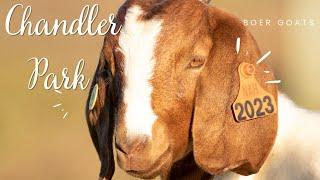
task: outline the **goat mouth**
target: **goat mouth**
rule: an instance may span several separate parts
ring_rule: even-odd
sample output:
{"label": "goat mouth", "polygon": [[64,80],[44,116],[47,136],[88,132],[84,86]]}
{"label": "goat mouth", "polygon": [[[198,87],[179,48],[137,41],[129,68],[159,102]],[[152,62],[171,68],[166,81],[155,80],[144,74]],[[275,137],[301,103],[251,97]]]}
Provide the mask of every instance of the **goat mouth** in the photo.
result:
{"label": "goat mouth", "polygon": [[170,153],[170,147],[168,147],[166,151],[163,152],[155,162],[151,167],[145,170],[138,171],[134,170],[130,170],[126,171],[129,175],[140,178],[154,178],[159,175],[163,167],[169,164],[171,159],[172,159],[172,153]]}

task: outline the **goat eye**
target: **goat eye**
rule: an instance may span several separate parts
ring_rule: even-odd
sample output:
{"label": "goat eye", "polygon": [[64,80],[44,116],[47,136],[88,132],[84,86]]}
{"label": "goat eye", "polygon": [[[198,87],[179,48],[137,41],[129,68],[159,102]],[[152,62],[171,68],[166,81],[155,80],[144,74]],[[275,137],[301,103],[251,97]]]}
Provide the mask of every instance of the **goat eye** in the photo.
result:
{"label": "goat eye", "polygon": [[201,56],[197,56],[193,57],[189,65],[190,68],[199,68],[204,65],[204,64],[206,60],[206,58]]}

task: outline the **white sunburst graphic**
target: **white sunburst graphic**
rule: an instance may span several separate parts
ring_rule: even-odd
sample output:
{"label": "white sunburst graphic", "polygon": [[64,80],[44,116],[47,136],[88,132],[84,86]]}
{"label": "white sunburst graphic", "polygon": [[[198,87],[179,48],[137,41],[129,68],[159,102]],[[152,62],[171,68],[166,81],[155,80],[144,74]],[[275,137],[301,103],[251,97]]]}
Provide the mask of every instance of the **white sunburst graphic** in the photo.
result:
{"label": "white sunburst graphic", "polygon": [[[61,111],[60,109],[61,112],[65,112],[64,114],[62,118],[62,119],[66,119],[67,115],[68,117],[69,112],[66,112],[65,111],[63,107],[62,109],[62,105],[64,104],[61,103],[59,103],[52,106],[52,107],[57,109],[57,108],[61,107]],[[58,90],[54,90],[57,94],[62,95],[62,92]]]}
{"label": "white sunburst graphic", "polygon": [[[259,60],[257,60],[256,64],[258,65],[264,61],[271,55],[271,51],[269,51],[263,55]],[[241,40],[239,36],[236,41],[236,50],[237,54],[239,54],[241,46]],[[283,81],[279,80],[271,80],[264,83],[268,84],[279,84]],[[264,73],[269,74],[270,72],[271,71],[265,70]]]}

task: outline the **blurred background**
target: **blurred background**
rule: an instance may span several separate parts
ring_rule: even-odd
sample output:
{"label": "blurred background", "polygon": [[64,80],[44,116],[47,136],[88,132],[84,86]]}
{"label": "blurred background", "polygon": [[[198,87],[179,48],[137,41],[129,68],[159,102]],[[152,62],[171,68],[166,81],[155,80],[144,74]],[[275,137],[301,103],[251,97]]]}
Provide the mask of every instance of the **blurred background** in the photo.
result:
{"label": "blurred background", "polygon": [[[90,139],[84,115],[84,110],[88,89],[84,91],[79,90],[75,91],[62,90],[62,95],[52,91],[43,90],[43,81],[39,81],[35,89],[31,91],[26,88],[34,64],[26,61],[32,57],[48,57],[50,64],[49,72],[60,74],[63,67],[69,67],[72,74],[79,59],[84,59],[86,63],[84,73],[88,79],[92,77],[97,63],[103,40],[103,36],[65,36],[61,35],[55,36],[9,36],[5,31],[4,24],[7,13],[14,4],[21,3],[26,6],[31,5],[33,10],[30,20],[34,23],[43,17],[52,23],[55,18],[71,20],[78,18],[81,10],[86,5],[100,4],[100,11],[96,23],[100,20],[108,17],[109,13],[116,12],[122,1],[118,0],[91,1],[59,0],[52,1],[44,0],[33,0],[23,1],[3,0],[0,4],[0,57],[1,61],[0,70],[1,83],[0,126],[0,179],[11,179],[54,180],[59,179],[64,180],[77,179],[82,180],[97,179],[99,168],[99,160]],[[320,37],[320,21],[319,0],[278,0],[258,1],[254,0],[234,1],[215,0],[212,4],[235,14],[242,19],[269,19],[273,21],[271,26],[249,26],[263,52],[272,51],[272,55],[267,59],[276,71],[277,78],[283,80],[279,88],[287,94],[300,106],[314,110],[320,110],[320,61],[319,57]],[[277,19],[314,19],[316,24],[312,26],[277,26]],[[117,169],[115,179],[133,179]],[[13,27],[20,25],[21,9],[19,15],[11,21]],[[53,109],[52,105],[62,103],[61,107]],[[65,112],[68,112],[67,118],[63,119]]]}

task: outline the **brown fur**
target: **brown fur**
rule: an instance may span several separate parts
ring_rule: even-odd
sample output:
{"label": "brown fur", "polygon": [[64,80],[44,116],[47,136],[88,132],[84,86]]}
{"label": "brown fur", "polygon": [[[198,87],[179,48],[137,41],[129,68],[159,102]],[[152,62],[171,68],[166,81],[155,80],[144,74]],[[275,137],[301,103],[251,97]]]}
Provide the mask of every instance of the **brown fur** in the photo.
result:
{"label": "brown fur", "polygon": [[[88,113],[88,125],[94,142],[101,138],[95,131],[98,122],[110,117],[111,128],[107,131],[113,132],[112,124],[114,123],[118,162],[120,167],[132,175],[144,178],[151,178],[160,174],[163,179],[176,179],[186,177],[182,170],[192,166],[195,171],[189,171],[192,177],[196,179],[230,170],[246,175],[258,172],[273,146],[277,130],[277,114],[259,119],[241,123],[236,123],[230,107],[236,98],[239,88],[239,78],[236,70],[241,62],[248,62],[254,64],[261,54],[252,36],[237,18],[216,8],[208,6],[197,0],[128,0],[120,9],[117,16],[118,23],[123,23],[127,8],[135,4],[140,5],[146,13],[141,17],[141,21],[146,21],[153,18],[163,19],[163,28],[159,37],[155,53],[156,63],[151,83],[154,90],[152,96],[152,107],[158,118],[153,127],[152,140],[142,137],[127,139],[123,116],[126,107],[122,102],[122,88],[125,83],[125,78],[123,74],[123,56],[118,50],[118,36],[107,36],[93,84],[98,83],[102,90],[99,94],[99,103],[94,110]],[[257,66],[257,78],[262,86],[276,97],[277,92],[276,87],[263,83],[273,78],[272,74],[264,75],[263,70],[270,70],[265,64]],[[105,77],[98,72],[105,66],[110,73],[110,85],[106,87]],[[111,103],[108,108],[113,114],[103,118],[101,112],[105,103]],[[237,37],[241,37],[241,50],[239,55],[236,54],[235,46]],[[105,93],[110,91],[110,99],[105,99]],[[105,151],[112,151],[109,146]]]}

